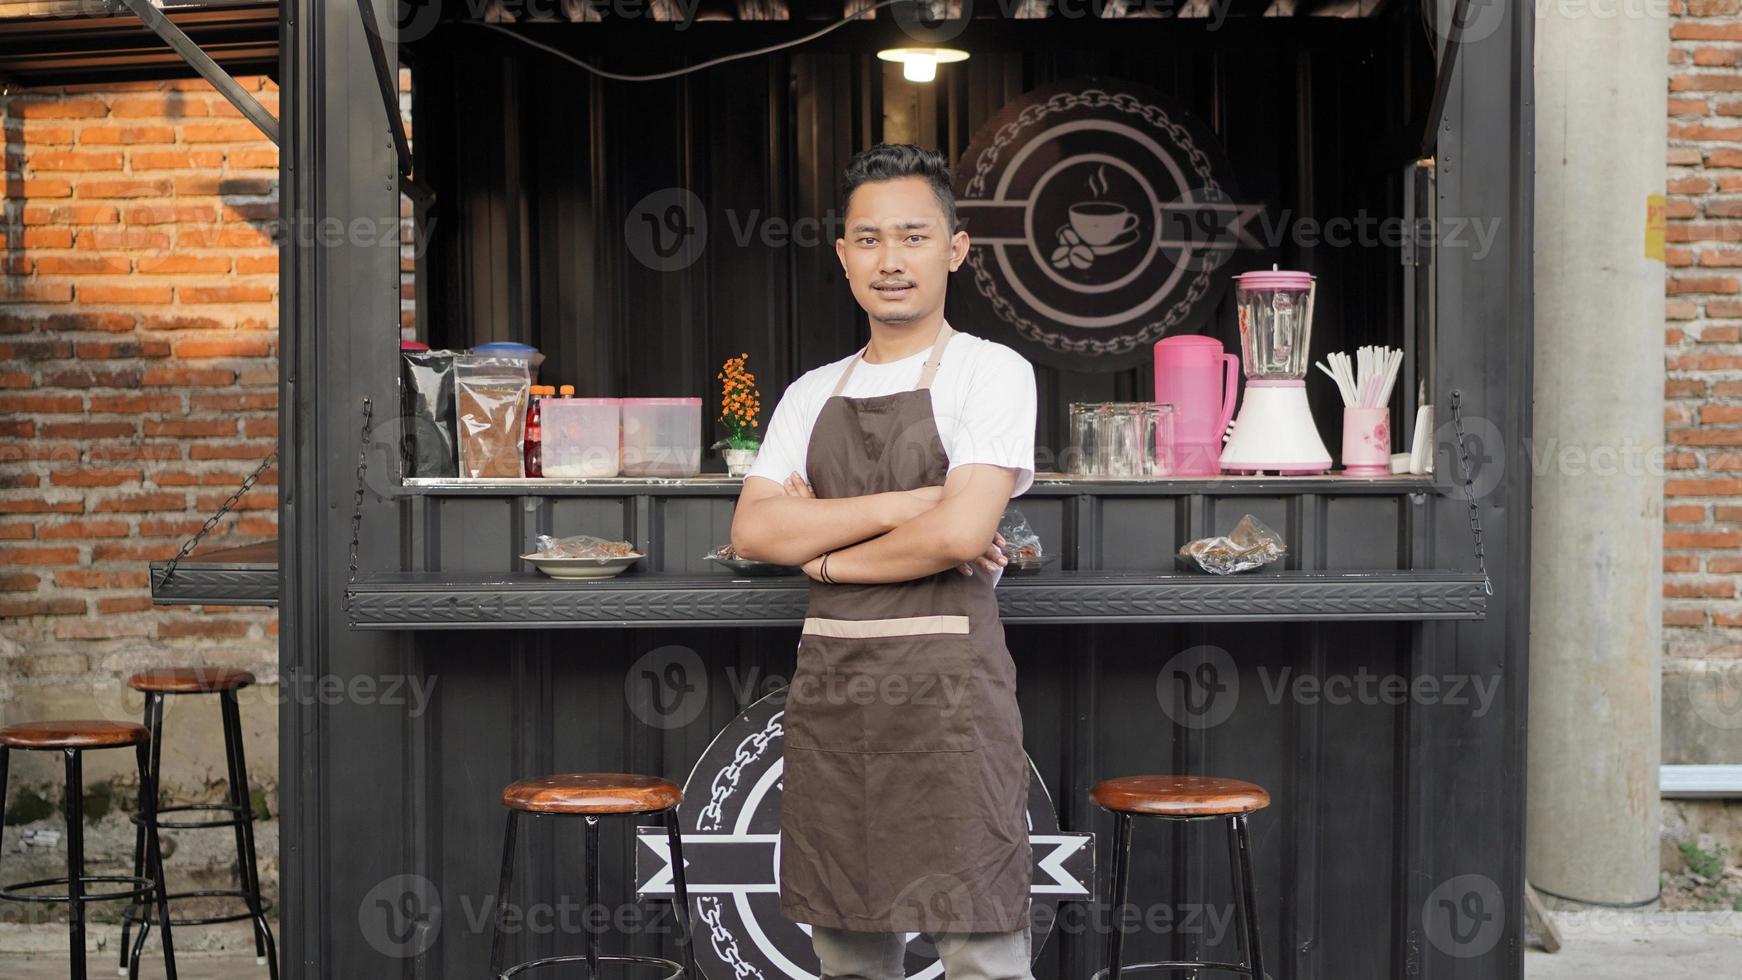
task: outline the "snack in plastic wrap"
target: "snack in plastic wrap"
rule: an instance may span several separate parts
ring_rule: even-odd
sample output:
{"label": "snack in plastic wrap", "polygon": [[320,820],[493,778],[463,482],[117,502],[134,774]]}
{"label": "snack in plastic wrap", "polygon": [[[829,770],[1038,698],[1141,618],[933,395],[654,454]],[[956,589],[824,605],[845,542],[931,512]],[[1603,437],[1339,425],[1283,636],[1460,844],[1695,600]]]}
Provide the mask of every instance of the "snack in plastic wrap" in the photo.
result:
{"label": "snack in plastic wrap", "polygon": [[1019,509],[1009,508],[999,522],[998,533],[1005,539],[1001,550],[1008,561],[1007,570],[1013,572],[1033,570],[1052,557],[1044,554],[1040,538],[1028,523]]}
{"label": "snack in plastic wrap", "polygon": [[716,547],[702,557],[704,561],[713,561],[742,575],[778,575],[802,573],[802,568],[742,558],[728,542]]}
{"label": "snack in plastic wrap", "polygon": [[1250,514],[1245,514],[1228,535],[1199,539],[1187,543],[1179,549],[1177,560],[1188,567],[1194,564],[1206,572],[1223,575],[1250,570],[1275,561],[1285,554],[1286,548],[1280,536]]}
{"label": "snack in plastic wrap", "polygon": [[558,538],[548,535],[539,535],[536,539],[538,546],[537,556],[543,558],[571,558],[602,559],[640,556],[631,543],[625,540],[610,540],[595,536],[582,534]]}

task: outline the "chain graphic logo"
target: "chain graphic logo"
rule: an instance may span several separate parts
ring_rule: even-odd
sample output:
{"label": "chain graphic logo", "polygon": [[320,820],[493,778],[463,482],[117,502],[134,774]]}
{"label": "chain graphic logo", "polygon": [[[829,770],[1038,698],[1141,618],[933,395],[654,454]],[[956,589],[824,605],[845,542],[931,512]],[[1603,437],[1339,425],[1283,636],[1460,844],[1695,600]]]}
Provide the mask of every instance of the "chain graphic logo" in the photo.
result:
{"label": "chain graphic logo", "polygon": [[[786,918],[779,905],[780,830],[786,690],[782,688],[754,703],[723,729],[699,759],[686,782],[681,814],[685,882],[696,930],[695,960],[703,976],[720,980],[815,980],[820,969],[807,927]],[[1033,862],[1030,948],[1038,955],[1053,926],[1060,900],[1086,901],[1093,897],[1093,835],[1060,831],[1053,805],[1032,765],[1027,812]],[[637,894],[643,898],[675,897],[675,873],[664,828],[640,828],[636,848]],[[939,911],[947,921],[973,907],[973,898],[963,883],[941,872],[912,881],[897,899],[898,906]],[[953,938],[907,933],[904,975],[914,980],[940,980],[943,974],[939,945]]]}
{"label": "chain graphic logo", "polygon": [[1222,270],[1242,249],[1259,250],[1263,244],[1247,230],[1264,206],[1241,202],[1230,166],[1212,134],[1186,111],[1154,91],[1122,81],[1086,78],[1040,88],[1015,101],[982,127],[957,166],[958,211],[970,236],[969,270],[975,289],[962,292],[979,315],[963,319],[1007,330],[1004,339],[1033,357],[1072,369],[1116,370],[1147,361],[1154,342],[1168,334],[1192,331],[1211,315],[1230,277]]}

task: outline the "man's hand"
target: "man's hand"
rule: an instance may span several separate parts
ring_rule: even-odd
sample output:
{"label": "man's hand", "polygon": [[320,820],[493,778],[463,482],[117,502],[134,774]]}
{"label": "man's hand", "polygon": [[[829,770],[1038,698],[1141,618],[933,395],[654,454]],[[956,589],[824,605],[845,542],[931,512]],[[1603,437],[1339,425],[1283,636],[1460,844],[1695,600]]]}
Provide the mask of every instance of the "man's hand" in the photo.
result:
{"label": "man's hand", "polygon": [[[900,503],[896,506],[912,511],[897,522],[903,523],[931,509],[942,499],[944,487],[940,486],[930,486],[899,492]],[[982,556],[957,566],[957,570],[966,575],[974,575],[974,565],[978,564],[989,573],[1006,564],[1007,560],[1001,549],[1006,541],[995,531],[993,541]],[[795,471],[787,477],[783,484],[784,495],[792,497],[814,498],[814,489]],[[820,556],[806,565],[807,573],[813,567],[821,569]]]}

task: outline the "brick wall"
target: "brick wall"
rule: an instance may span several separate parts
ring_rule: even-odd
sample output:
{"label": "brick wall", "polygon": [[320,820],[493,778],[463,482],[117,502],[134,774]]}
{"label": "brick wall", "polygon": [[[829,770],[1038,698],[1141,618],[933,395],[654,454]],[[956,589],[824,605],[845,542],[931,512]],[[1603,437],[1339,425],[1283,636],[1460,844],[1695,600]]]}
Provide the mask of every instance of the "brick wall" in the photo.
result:
{"label": "brick wall", "polygon": [[[17,719],[92,709],[111,716],[132,714],[130,702],[118,693],[124,676],[143,666],[200,663],[246,666],[269,679],[276,659],[276,616],[271,609],[151,606],[145,563],[171,555],[276,444],[277,150],[202,80],[30,92],[0,99],[6,173],[0,215],[5,276],[0,281],[0,718]],[[210,540],[237,543],[276,535],[276,471],[270,469]],[[276,90],[267,79],[244,79],[270,111],[277,112]],[[270,764],[254,769],[270,781]]]}
{"label": "brick wall", "polygon": [[1710,720],[1723,716],[1702,709],[1701,699],[1719,698],[1742,666],[1742,594],[1736,589],[1742,566],[1742,3],[1737,0],[1678,0],[1671,24],[1667,217],[1665,536],[1664,540],[1665,762],[1703,763],[1742,762],[1742,730]]}
{"label": "brick wall", "polygon": [[1736,18],[1740,0],[1686,0],[1686,9],[1672,24],[1667,201],[1668,239],[1666,423],[1669,447],[1665,492],[1665,637],[1670,652],[1698,656],[1735,656],[1742,648],[1742,607],[1735,604],[1735,573],[1742,570],[1742,352],[1742,303],[1738,275],[1742,262],[1742,113],[1742,25]]}

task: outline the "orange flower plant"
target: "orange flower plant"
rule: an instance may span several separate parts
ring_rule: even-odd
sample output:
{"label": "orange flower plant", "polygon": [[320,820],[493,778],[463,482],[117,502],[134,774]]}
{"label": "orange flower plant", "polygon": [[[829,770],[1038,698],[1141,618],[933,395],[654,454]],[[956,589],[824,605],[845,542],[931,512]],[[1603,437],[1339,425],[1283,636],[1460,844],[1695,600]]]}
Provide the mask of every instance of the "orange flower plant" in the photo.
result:
{"label": "orange flower plant", "polygon": [[717,377],[721,382],[721,413],[718,420],[728,429],[728,437],[715,443],[711,448],[756,449],[760,446],[758,417],[761,407],[760,397],[755,381],[755,375],[746,369],[747,352],[725,362]]}

